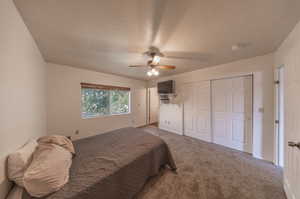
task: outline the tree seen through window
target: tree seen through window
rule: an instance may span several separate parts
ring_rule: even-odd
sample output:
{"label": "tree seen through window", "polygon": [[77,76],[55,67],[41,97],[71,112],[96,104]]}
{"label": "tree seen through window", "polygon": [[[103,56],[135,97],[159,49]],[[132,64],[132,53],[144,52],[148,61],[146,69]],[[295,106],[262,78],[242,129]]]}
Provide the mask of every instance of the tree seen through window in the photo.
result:
{"label": "tree seen through window", "polygon": [[130,91],[116,90],[106,90],[86,88],[82,88],[81,92],[82,96],[82,117],[85,118],[101,116],[108,115],[121,114],[125,114],[130,112]]}

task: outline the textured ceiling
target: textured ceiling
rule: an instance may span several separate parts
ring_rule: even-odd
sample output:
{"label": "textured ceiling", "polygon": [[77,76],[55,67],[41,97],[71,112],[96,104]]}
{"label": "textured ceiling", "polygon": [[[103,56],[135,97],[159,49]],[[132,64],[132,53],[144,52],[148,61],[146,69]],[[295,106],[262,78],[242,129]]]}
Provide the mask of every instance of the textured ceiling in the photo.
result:
{"label": "textured ceiling", "polygon": [[[162,59],[161,64],[170,64],[178,66],[176,70],[167,72],[161,71],[162,76],[194,70],[201,68],[266,54],[274,51],[293,28],[300,18],[300,0],[294,0],[165,0],[15,0],[16,5],[39,47],[46,61],[61,64],[131,77],[138,79],[147,79],[146,68],[128,68],[127,65],[143,64],[148,59],[141,54],[150,46],[156,46],[169,57]],[[236,51],[232,51],[232,45],[239,44],[246,47]]]}

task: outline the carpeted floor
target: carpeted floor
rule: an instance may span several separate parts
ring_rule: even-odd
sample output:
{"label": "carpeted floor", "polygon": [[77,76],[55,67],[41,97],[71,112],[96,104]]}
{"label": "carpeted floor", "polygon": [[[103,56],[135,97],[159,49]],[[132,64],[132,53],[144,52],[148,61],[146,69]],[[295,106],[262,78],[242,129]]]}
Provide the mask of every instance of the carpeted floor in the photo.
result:
{"label": "carpeted floor", "polygon": [[282,174],[281,170],[272,164],[252,157],[248,154],[213,144],[204,142],[199,140],[175,134],[160,130],[153,126],[142,128],[144,130],[160,137],[168,144],[171,150],[178,168],[177,175],[168,170],[164,171],[158,176],[150,180],[146,185],[142,192],[136,197],[139,199],[286,199],[283,189],[282,180]]}

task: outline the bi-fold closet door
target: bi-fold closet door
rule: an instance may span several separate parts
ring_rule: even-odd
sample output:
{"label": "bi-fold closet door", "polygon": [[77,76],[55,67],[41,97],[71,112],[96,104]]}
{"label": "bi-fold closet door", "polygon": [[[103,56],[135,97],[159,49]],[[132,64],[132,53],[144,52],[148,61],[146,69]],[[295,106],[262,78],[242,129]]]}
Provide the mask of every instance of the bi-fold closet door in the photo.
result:
{"label": "bi-fold closet door", "polygon": [[210,142],[212,141],[211,130],[211,94],[210,81],[201,81],[203,82],[187,84],[184,90],[184,135],[192,137],[199,139]]}
{"label": "bi-fold closet door", "polygon": [[184,134],[188,136],[222,145],[239,150],[251,153],[252,151],[252,76],[245,76],[241,77],[231,78],[193,83],[186,85],[184,95]]}
{"label": "bi-fold closet door", "polygon": [[212,126],[213,142],[217,144],[223,145],[231,148],[250,153],[252,153],[252,112],[253,114],[252,106],[252,76],[245,76],[233,78],[223,79],[212,81]]}

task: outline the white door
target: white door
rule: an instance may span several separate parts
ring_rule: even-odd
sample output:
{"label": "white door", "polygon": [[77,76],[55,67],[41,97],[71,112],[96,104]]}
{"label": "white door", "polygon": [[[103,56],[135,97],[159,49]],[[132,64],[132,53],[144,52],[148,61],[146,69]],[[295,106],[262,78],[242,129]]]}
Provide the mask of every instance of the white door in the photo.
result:
{"label": "white door", "polygon": [[159,102],[159,97],[157,91],[157,87],[152,87],[154,88],[149,88],[149,122],[150,124],[158,122],[158,118]]}
{"label": "white door", "polygon": [[275,148],[276,150],[276,154],[275,161],[276,165],[283,167],[284,165],[284,69],[285,68],[281,67],[276,69],[276,79],[278,82],[276,85],[276,119],[275,123],[276,139],[276,144]]}
{"label": "white door", "polygon": [[212,116],[213,138],[213,142],[228,147],[242,151],[252,153],[252,76],[247,76],[243,77],[224,79],[212,81]]}
{"label": "white door", "polygon": [[210,142],[212,141],[211,128],[211,96],[210,81],[204,81],[206,82],[201,82],[196,84],[195,87],[195,114],[195,122],[196,128],[195,126],[196,133],[196,137],[202,140]]}
{"label": "white door", "polygon": [[194,122],[195,122],[194,116],[195,112],[194,104],[194,85],[192,84],[187,84],[186,83],[185,88],[183,91],[184,107],[184,135],[189,136],[193,136],[195,133],[195,126]]}
{"label": "white door", "polygon": [[144,89],[133,89],[131,92],[131,104],[132,120],[132,124],[134,127],[138,127],[146,125],[146,119],[147,121],[146,112],[146,106],[147,108],[146,101],[146,96],[147,90],[143,88]]}
{"label": "white door", "polygon": [[185,135],[206,141],[211,142],[211,118],[210,111],[211,113],[210,85],[210,81],[205,81],[186,85],[185,90],[184,113],[184,129]]}
{"label": "white door", "polygon": [[[284,131],[285,138],[284,155],[284,183],[286,192],[289,199],[300,199],[300,149],[295,145],[300,142],[300,97],[299,93],[300,89],[300,67],[293,63],[288,63],[285,67],[284,81],[284,92],[285,96],[284,103],[285,112]],[[288,142],[294,142],[289,144],[292,146],[289,146]]]}

